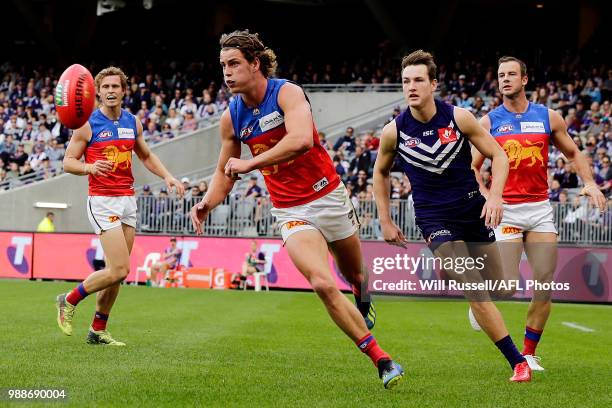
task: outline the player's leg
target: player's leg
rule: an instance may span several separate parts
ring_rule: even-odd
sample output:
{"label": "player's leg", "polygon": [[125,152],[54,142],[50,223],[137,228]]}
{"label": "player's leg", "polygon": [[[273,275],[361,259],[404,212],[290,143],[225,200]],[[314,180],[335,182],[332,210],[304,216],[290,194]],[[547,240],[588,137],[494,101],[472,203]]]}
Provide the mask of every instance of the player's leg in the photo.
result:
{"label": "player's leg", "polygon": [[[541,283],[548,283],[552,282],[557,260],[557,237],[556,233],[548,232],[537,232],[531,231],[526,233],[525,246],[525,251],[529,262],[534,273],[534,279]],[[550,291],[539,291],[535,290],[527,312],[523,354],[527,356],[533,369],[544,370],[535,358],[536,349],[551,311],[552,304]]]}
{"label": "player's leg", "polygon": [[371,301],[367,288],[367,269],[364,264],[361,248],[361,243],[357,232],[356,232],[347,238],[339,240],[329,243],[329,247],[334,257],[336,264],[343,275],[351,284],[357,307],[363,317],[367,327],[370,330],[375,326],[376,314]]}
{"label": "player's leg", "polygon": [[354,341],[361,351],[367,354],[378,369],[381,377],[386,388],[392,388],[401,378],[403,371],[397,364],[392,362],[389,355],[382,350],[368,330],[362,317],[357,309],[338,289],[328,263],[328,250],[327,243],[321,233],[315,229],[306,229],[294,233],[286,239],[285,245],[292,260],[295,265],[309,282],[315,292],[323,302],[330,316],[338,326],[344,331],[346,335]]}
{"label": "player's leg", "polygon": [[[508,290],[499,290],[490,294],[496,299],[506,299],[511,298],[515,291],[510,283],[519,279],[519,266],[523,248],[522,233],[519,238],[506,239],[501,241],[497,241],[497,245],[502,262],[502,265],[498,268],[487,268],[483,272],[483,276],[486,280],[504,282],[508,283]],[[478,332],[481,328],[470,307],[468,317],[472,328]],[[478,251],[479,246],[473,246],[475,256],[484,256],[487,250],[483,253]]]}
{"label": "player's leg", "polygon": [[[105,289],[97,292],[96,305],[96,310],[95,314],[88,337],[88,342],[92,344],[124,345],[124,343],[115,341],[106,330],[106,326],[113,306],[117,298],[121,285],[120,281]],[[131,253],[135,236],[135,228],[122,223],[122,228],[124,236],[125,242],[128,248],[128,253]]]}
{"label": "player's leg", "polygon": [[[519,351],[510,336],[501,313],[490,299],[489,293],[485,291],[465,291],[465,295],[469,302],[473,314],[483,330],[504,356],[514,371],[514,375],[510,380],[519,382],[530,381],[531,377],[530,371],[525,359]],[[494,270],[502,267],[501,259],[496,243],[490,243],[468,244],[461,241],[450,241],[442,244],[435,249],[435,255],[444,259],[451,258],[456,259],[460,258],[467,259],[479,256],[484,258],[485,270]],[[476,284],[484,282],[483,275],[487,272],[476,268],[466,269],[461,271],[448,270],[447,273],[451,279],[466,283]]]}
{"label": "player's leg", "polygon": [[67,294],[58,295],[56,302],[58,311],[58,324],[63,333],[67,335],[72,335],[72,321],[76,306],[85,298],[89,295],[111,286],[123,280],[129,272],[129,253],[128,249],[121,226],[119,226],[101,232],[100,239],[104,252],[107,258],[107,268],[93,273],[84,281]]}
{"label": "player's leg", "polygon": [[338,289],[328,264],[328,249],[326,241],[319,231],[313,229],[309,229],[292,234],[284,243],[294,264],[310,283],[313,289],[322,300],[329,314],[336,324],[354,341],[361,339],[368,331],[362,318],[358,311]]}

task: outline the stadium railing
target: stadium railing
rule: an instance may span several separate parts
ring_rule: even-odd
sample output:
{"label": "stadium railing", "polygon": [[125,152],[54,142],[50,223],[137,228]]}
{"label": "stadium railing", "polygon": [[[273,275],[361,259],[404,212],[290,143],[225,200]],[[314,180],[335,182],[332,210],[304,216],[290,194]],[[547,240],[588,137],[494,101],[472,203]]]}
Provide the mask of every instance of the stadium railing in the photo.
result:
{"label": "stadium railing", "polygon": [[395,83],[393,84],[305,84],[301,87],[310,92],[402,92],[402,83]]}
{"label": "stadium railing", "polygon": [[[271,203],[268,197],[249,199],[233,194],[211,212],[204,226],[204,234],[208,236],[259,237],[279,237],[278,229],[270,212]],[[584,246],[610,246],[612,242],[612,214],[600,214],[598,210],[585,202],[581,206],[576,207],[569,203],[551,203],[554,211],[554,222],[559,232],[559,244]],[[174,197],[160,197],[137,195],[139,212],[137,229],[139,233],[160,234],[194,235],[189,213],[191,207],[201,200],[201,196],[182,199]],[[391,215],[393,220],[402,230],[409,241],[422,242],[422,237],[414,221],[414,210],[411,198],[391,200]],[[361,222],[360,237],[364,239],[382,240],[382,234],[375,202],[370,200],[358,201],[355,206]]]}

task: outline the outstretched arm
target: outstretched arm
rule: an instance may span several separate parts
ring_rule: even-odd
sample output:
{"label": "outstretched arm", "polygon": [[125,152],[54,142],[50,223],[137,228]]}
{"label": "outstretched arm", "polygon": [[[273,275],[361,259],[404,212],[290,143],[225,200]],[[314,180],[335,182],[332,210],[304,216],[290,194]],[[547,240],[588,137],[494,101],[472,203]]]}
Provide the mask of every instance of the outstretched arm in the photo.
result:
{"label": "outstretched arm", "polygon": [[584,181],[584,187],[579,194],[588,196],[591,203],[595,205],[603,212],[606,208],[606,199],[599,189],[593,178],[589,165],[585,157],[580,151],[567,132],[567,127],[564,120],[559,113],[549,109],[549,118],[552,134],[552,142],[567,158],[574,165],[577,175]]}
{"label": "outstretched arm", "polygon": [[407,241],[404,235],[397,225],[393,223],[390,213],[390,179],[389,175],[396,155],[397,133],[395,120],[384,126],[381,138],[379,150],[374,167],[373,177],[375,202],[378,210],[378,214],[384,239],[389,244],[405,247]]}

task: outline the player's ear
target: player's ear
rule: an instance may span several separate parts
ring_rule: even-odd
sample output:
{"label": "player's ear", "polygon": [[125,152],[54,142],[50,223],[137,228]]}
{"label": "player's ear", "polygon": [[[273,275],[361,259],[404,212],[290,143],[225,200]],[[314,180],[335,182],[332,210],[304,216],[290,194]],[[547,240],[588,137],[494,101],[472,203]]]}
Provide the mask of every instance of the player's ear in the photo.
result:
{"label": "player's ear", "polygon": [[528,81],[528,77],[529,76],[525,75],[521,78],[522,85],[525,86],[527,85]]}
{"label": "player's ear", "polygon": [[258,57],[255,57],[253,60],[252,64],[251,62],[252,71],[253,73],[257,72],[260,68],[260,61]]}
{"label": "player's ear", "polygon": [[432,90],[434,92],[436,91],[438,84],[437,80],[435,79],[434,78],[431,82]]}

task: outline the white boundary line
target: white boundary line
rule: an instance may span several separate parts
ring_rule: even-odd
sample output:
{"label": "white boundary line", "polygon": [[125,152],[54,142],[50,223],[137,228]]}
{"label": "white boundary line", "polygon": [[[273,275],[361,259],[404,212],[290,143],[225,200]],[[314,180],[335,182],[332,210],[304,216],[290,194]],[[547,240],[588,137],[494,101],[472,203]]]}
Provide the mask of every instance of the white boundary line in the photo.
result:
{"label": "white boundary line", "polygon": [[566,321],[562,322],[562,325],[575,329],[585,332],[593,332],[596,330],[583,326],[582,326],[572,322],[564,322]]}

